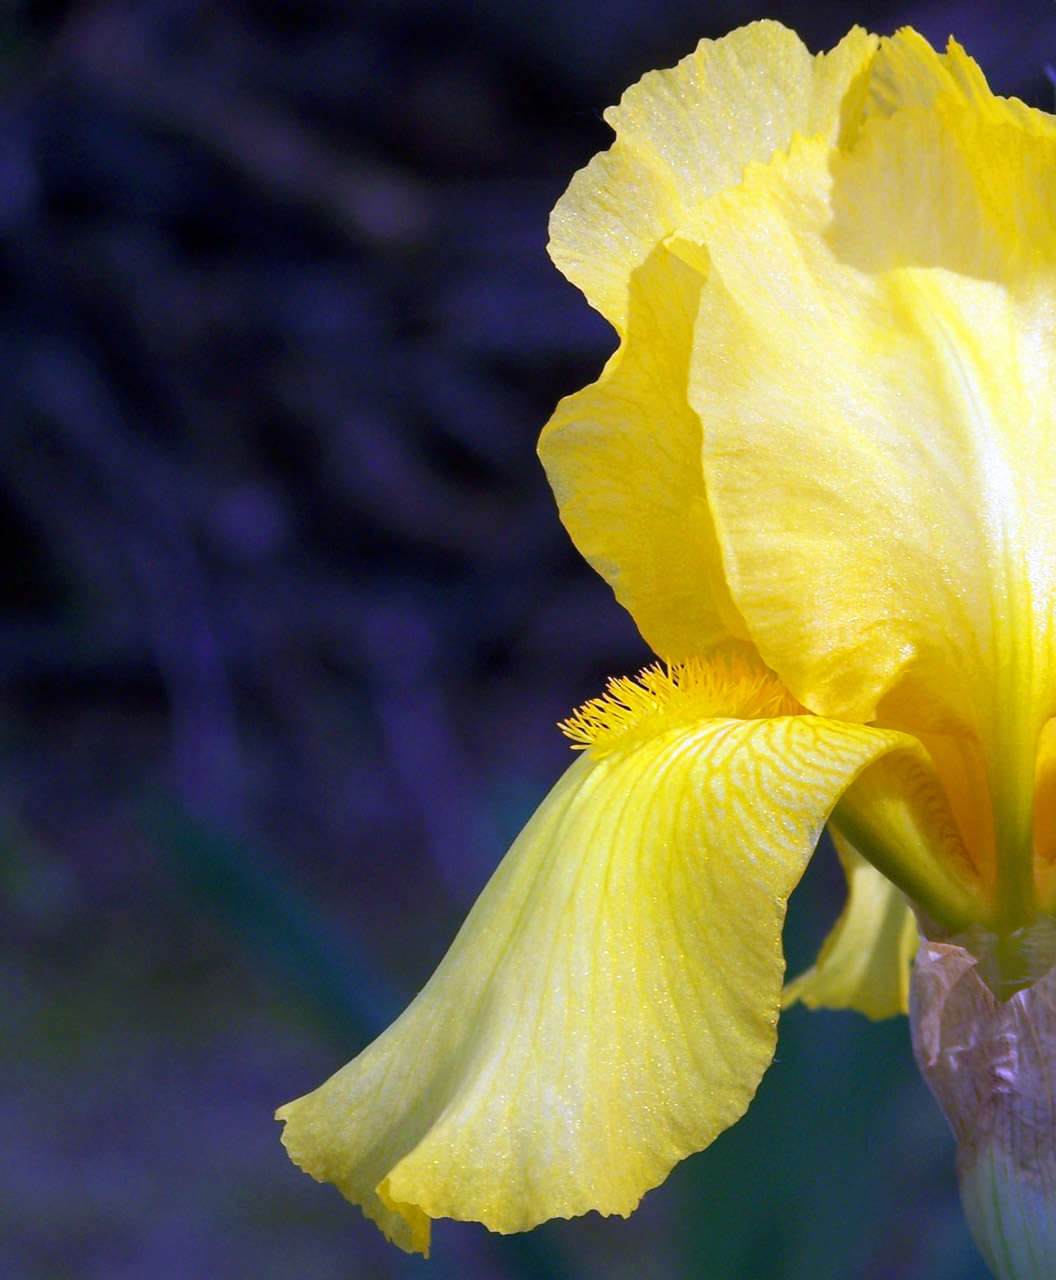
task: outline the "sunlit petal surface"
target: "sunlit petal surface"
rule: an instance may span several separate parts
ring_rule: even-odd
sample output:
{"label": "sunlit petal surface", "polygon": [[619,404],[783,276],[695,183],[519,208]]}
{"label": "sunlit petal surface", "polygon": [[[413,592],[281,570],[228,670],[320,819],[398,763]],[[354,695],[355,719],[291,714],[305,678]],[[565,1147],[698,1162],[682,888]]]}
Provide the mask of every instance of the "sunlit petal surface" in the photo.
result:
{"label": "sunlit petal surface", "polygon": [[679,661],[735,634],[744,636],[744,625],[729,595],[704,487],[700,420],[688,403],[688,376],[701,284],[701,274],[661,249],[637,270],[631,282],[628,337],[598,383],[563,401],[540,439],[540,454],[552,483],[564,523],[580,551],[609,582],[621,603],[630,611],[650,646],[669,661]]}
{"label": "sunlit petal surface", "polygon": [[863,720],[874,717],[885,694],[902,684],[883,709],[911,728],[931,728],[944,715],[977,733],[992,755],[1023,741],[1028,752],[1055,696],[1051,621],[1056,581],[1056,453],[1052,422],[1054,269],[1056,258],[1056,139],[1007,120],[995,124],[949,97],[940,110],[913,107],[867,118],[852,151],[838,154],[820,140],[796,140],[788,155],[751,169],[742,185],[707,203],[696,227],[712,263],[700,310],[690,396],[703,421],[705,472],[732,592],[761,651],[801,699],[816,710]]}
{"label": "sunlit petal surface", "polygon": [[619,105],[606,111],[604,117],[617,133],[617,142],[578,174],[552,214],[550,252],[557,266],[622,333],[628,312],[628,289],[632,272],[646,260],[659,242],[685,224],[687,215],[709,196],[739,182],[747,163],[766,160],[788,145],[794,134],[836,136],[850,88],[861,75],[876,46],[876,38],[856,28],[830,53],[813,57],[796,34],[776,22],[763,21],[735,31],[719,41],[705,40],[674,68],[651,73],[625,93]]}
{"label": "sunlit petal surface", "polygon": [[678,1160],[706,1144],[743,1113],[773,1052],[784,968],[780,938],[787,897],[798,880],[834,801],[858,772],[879,755],[907,745],[904,735],[800,715],[758,720],[713,719],[660,731],[579,760],[555,787],[496,872],[436,974],[405,1015],[363,1054],[319,1089],[280,1111],[292,1159],[316,1177],[332,1181],[404,1248],[427,1250],[430,1217],[473,1218],[500,1232],[524,1229],[549,1217],[597,1211],[626,1215]]}
{"label": "sunlit petal surface", "polygon": [[625,94],[620,106],[605,114],[618,134],[616,143],[578,175],[552,215],[550,251],[555,261],[626,338],[597,384],[561,402],[539,445],[567,530],[585,557],[608,580],[653,649],[667,660],[679,661],[729,637],[746,635],[743,620],[730,599],[704,488],[700,421],[690,403],[687,384],[702,275],[657,247],[711,195],[740,180],[747,162],[768,159],[799,131],[833,137],[864,89],[864,72],[877,40],[856,29],[830,54],[813,57],[795,34],[775,23],[760,22],[718,41],[705,41],[674,69],[651,74]]}
{"label": "sunlit petal surface", "polygon": [[[803,137],[767,164],[750,166],[742,184],[706,202],[670,246],[690,263],[707,259],[690,379],[690,400],[701,418],[705,482],[731,593],[761,654],[806,705],[822,714],[889,723],[911,731],[964,733],[978,740],[989,787],[1004,929],[1027,923],[1037,906],[1030,868],[1034,757],[1040,727],[1056,708],[1056,433],[1054,429],[1056,252],[1056,134],[1031,113],[988,98],[963,57],[953,58],[959,80],[919,40],[882,45],[873,68],[879,101],[845,150]],[[902,73],[912,105],[896,105]]]}

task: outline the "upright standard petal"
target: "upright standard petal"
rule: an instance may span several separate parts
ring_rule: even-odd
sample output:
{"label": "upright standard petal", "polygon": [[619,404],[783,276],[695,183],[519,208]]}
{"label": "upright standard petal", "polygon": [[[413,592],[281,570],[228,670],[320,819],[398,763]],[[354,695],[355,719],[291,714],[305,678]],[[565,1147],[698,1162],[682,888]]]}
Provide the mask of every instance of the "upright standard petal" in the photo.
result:
{"label": "upright standard petal", "polygon": [[637,270],[632,278],[626,340],[596,384],[562,401],[540,439],[539,452],[552,484],[563,522],[581,553],[612,587],[618,600],[630,611],[649,646],[667,661],[681,661],[735,635],[745,636],[743,622],[730,598],[704,487],[700,421],[688,402],[689,365],[701,285],[701,273],[661,249]]}
{"label": "upright standard petal", "polygon": [[1050,114],[1028,106],[1020,100],[998,97],[991,92],[980,67],[952,37],[944,54],[937,53],[919,33],[910,28],[902,28],[892,38],[883,40],[871,65],[863,109],[863,117],[876,114],[887,116],[907,107],[939,109],[945,104],[964,110],[991,124],[1013,124],[1030,132],[1051,136],[1056,132],[1056,119]]}
{"label": "upright standard petal", "polygon": [[979,739],[990,779],[998,855],[1004,859],[1009,921],[1033,914],[1029,876],[1033,762],[1040,727],[1056,708],[1056,346],[1051,338],[1056,296],[1056,140],[1008,119],[995,125],[949,98],[939,111],[912,107],[867,118],[852,151],[843,156],[807,139],[747,175],[742,186],[707,203],[692,242],[675,248],[691,260],[706,251],[710,266],[697,321],[690,398],[701,419],[706,482],[731,592],[763,657],[813,711],[865,721],[876,718],[919,732],[959,727]]}
{"label": "upright standard petal", "polygon": [[646,75],[606,117],[617,133],[616,143],[577,176],[553,213],[550,250],[556,263],[626,339],[597,385],[562,402],[540,441],[540,452],[567,528],[583,555],[607,579],[655,652],[675,662],[747,631],[726,587],[702,474],[700,423],[687,398],[688,363],[701,274],[670,258],[660,246],[713,194],[739,182],[748,163],[768,159],[800,132],[832,141],[845,129],[856,128],[877,39],[856,28],[831,53],[812,56],[795,34],[774,21],[754,23],[717,41],[706,40],[675,68]]}
{"label": "upright standard petal", "polygon": [[877,44],[876,38],[856,28],[831,53],[812,56],[796,34],[774,21],[759,21],[715,41],[707,40],[673,69],[650,73],[626,92],[619,105],[604,114],[617,134],[617,142],[579,173],[552,213],[550,253],[555,263],[622,334],[627,319],[629,278],[664,238],[682,226],[688,213],[709,196],[739,182],[747,163],[767,160],[797,133],[835,138],[846,118],[854,118],[864,91],[864,75]]}
{"label": "upright standard petal", "polygon": [[617,716],[618,730],[568,770],[514,845],[477,903],[436,974],[400,1020],[361,1055],[314,1092],[280,1110],[291,1158],[318,1179],[332,1181],[404,1248],[427,1251],[431,1217],[474,1219],[504,1233],[592,1210],[626,1215],[680,1158],[703,1147],[743,1113],[773,1052],[784,968],[780,939],[786,904],[836,799],[861,770],[884,753],[913,745],[904,735],[800,715],[747,721],[726,716],[684,722],[686,710],[704,705],[707,684],[697,680],[679,709],[656,684]]}
{"label": "upright standard petal", "polygon": [[[713,270],[701,303],[690,395],[703,423],[705,471],[733,594],[761,650],[798,696],[819,711],[871,720],[883,695],[911,671],[931,693],[924,730],[944,715],[979,731],[997,712],[978,698],[992,696],[1003,657],[1016,677],[1025,662],[1042,675],[1046,700],[1052,697],[1051,626],[1056,538],[1056,457],[1051,389],[1055,360],[1048,327],[1056,263],[1037,262],[1035,282],[1014,281],[952,139],[936,117],[906,111],[869,130],[848,162],[835,164],[826,148],[805,142],[711,206],[704,235]],[[1056,192],[1056,153],[1051,175],[1034,174]],[[987,146],[1008,149],[1016,139],[991,137]]]}

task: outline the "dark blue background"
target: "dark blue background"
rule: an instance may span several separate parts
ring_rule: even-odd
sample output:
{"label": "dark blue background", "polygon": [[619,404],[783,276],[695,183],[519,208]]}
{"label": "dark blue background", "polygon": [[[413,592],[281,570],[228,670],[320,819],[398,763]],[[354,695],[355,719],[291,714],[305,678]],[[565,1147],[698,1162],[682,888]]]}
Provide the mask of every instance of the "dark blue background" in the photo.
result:
{"label": "dark blue background", "polygon": [[[938,43],[954,31],[1002,90],[1051,107],[1045,60],[1056,57],[1056,9],[1028,3],[681,3],[671,0],[226,3],[7,4],[0,11],[0,1055],[0,1274],[13,1280],[336,1280],[343,1277],[520,1280],[972,1280],[984,1274],[959,1218],[947,1130],[911,1069],[905,1024],[796,1011],[784,1020],[778,1058],[747,1121],[675,1172],[629,1222],[586,1219],[503,1241],[474,1226],[438,1224],[433,1262],[405,1259],[341,1200],[286,1162],[272,1109],[322,1080],[391,1019],[427,976],[504,847],[570,757],[554,723],[613,674],[634,671],[650,658],[630,622],[569,546],[534,454],[535,437],[558,397],[594,379],[613,336],[546,260],[546,215],[574,171],[611,138],[599,115],[631,81],[748,19],[776,15],[825,48],[856,21],[885,33],[909,21]],[[822,857],[795,903],[788,944],[800,967],[840,906],[839,877]]]}

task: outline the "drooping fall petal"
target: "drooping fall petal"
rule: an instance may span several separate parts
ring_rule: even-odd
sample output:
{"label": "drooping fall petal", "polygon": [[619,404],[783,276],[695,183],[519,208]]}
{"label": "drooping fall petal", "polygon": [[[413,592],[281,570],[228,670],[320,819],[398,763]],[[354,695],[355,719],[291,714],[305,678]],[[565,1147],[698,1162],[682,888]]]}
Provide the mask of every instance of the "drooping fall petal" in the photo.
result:
{"label": "drooping fall petal", "polygon": [[724,717],[689,722],[661,711],[574,764],[543,803],[491,880],[433,978],[409,1009],[382,1037],[323,1086],[279,1111],[290,1156],[317,1179],[332,1181],[403,1247],[426,1251],[431,1217],[474,1218],[499,1231],[523,1230],[547,1218],[597,1211],[626,1215],[679,1159],[703,1147],[743,1113],[773,1052],[784,968],[780,938],[787,897],[798,880],[834,802],[856,774],[883,753],[913,746],[903,734],[802,716],[747,720]]}
{"label": "drooping fall petal", "polygon": [[785,1007],[800,1001],[810,1008],[854,1009],[878,1020],[908,1011],[910,964],[920,942],[915,918],[903,895],[870,864],[863,859],[848,842],[834,832],[833,839],[847,878],[847,900],[843,911],[826,940],[814,965],[786,986],[784,996]]}

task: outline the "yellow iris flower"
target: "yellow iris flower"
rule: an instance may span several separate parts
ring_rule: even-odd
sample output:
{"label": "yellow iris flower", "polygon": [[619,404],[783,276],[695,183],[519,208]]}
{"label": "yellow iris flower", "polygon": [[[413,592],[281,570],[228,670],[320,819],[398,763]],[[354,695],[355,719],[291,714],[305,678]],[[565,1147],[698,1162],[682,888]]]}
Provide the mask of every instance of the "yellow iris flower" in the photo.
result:
{"label": "yellow iris flower", "polygon": [[[553,260],[619,332],[620,344],[597,383],[561,403],[539,446],[570,536],[630,611],[663,665],[613,685],[563,726],[582,751],[511,848],[428,985],[391,1029],[320,1088],[279,1111],[290,1156],[316,1178],[332,1181],[401,1247],[427,1252],[430,1218],[474,1219],[504,1233],[591,1210],[627,1215],[681,1158],[704,1147],[744,1112],[773,1053],[782,998],[888,1015],[904,1008],[918,917],[935,939],[978,927],[996,934],[1014,966],[1014,935],[1056,906],[1056,612],[1056,119],[991,93],[977,67],[953,42],[942,56],[911,30],[882,40],[856,29],[832,52],[814,58],[788,29],[763,21],[701,46],[674,69],[646,75],[607,116],[617,141],[578,175],[552,215]],[[848,873],[849,902],[813,969],[785,989],[781,935],[785,906],[828,822]]]}

